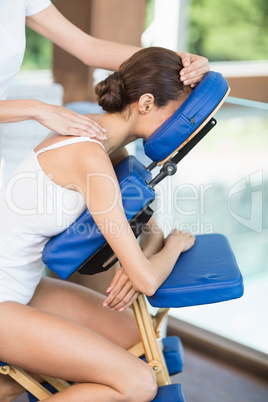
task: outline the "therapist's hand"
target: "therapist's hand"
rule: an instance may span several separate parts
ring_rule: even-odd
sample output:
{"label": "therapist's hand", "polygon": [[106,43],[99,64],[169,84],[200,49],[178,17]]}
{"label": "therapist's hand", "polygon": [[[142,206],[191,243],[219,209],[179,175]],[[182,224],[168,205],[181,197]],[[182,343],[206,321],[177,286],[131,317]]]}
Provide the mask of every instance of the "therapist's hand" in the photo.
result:
{"label": "therapist's hand", "polygon": [[185,85],[190,85],[192,88],[196,86],[198,82],[200,82],[204,76],[210,69],[207,58],[185,52],[178,53],[181,57],[184,68],[181,70],[180,75],[181,79]]}
{"label": "therapist's hand", "polygon": [[140,292],[136,291],[133,287],[123,267],[120,267],[117,271],[107,291],[109,294],[105,301],[104,300],[103,306],[112,310],[117,310],[121,312],[128,308],[137,298],[140,294]]}
{"label": "therapist's hand", "polygon": [[58,134],[65,135],[84,136],[94,138],[98,140],[102,140],[106,139],[105,133],[106,131],[103,127],[96,122],[89,118],[88,116],[79,114],[66,108],[60,106],[47,104],[39,101],[36,101],[34,116],[35,116],[35,120],[52,131]]}

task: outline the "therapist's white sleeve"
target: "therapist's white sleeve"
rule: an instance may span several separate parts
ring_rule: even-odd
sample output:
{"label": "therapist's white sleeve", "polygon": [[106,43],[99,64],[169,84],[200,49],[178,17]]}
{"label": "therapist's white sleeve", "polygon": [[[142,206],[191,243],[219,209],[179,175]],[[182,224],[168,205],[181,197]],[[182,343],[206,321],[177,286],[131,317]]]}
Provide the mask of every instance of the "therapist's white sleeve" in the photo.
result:
{"label": "therapist's white sleeve", "polygon": [[33,15],[43,10],[48,7],[51,3],[51,1],[49,0],[25,0],[25,17]]}

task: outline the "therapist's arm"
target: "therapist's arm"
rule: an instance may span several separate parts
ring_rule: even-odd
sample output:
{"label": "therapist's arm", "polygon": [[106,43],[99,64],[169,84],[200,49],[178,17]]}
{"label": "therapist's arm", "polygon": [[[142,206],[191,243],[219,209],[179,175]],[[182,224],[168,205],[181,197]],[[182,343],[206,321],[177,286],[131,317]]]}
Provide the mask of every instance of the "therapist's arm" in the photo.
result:
{"label": "therapist's arm", "polygon": [[[54,5],[51,5],[44,10],[34,15],[27,17],[26,22],[29,27],[50,40],[65,50],[79,59],[87,65],[98,67],[110,70],[118,70],[121,63],[141,48],[98,39],[87,34],[78,28],[69,21],[58,11]],[[184,79],[185,84],[190,85],[194,85],[202,79],[205,74],[209,71],[208,60],[204,57],[182,52],[180,55],[185,68],[181,70],[181,75]]]}
{"label": "therapist's arm", "polygon": [[56,8],[53,4],[45,9],[45,10],[26,18],[26,24],[32,29],[53,42],[88,65],[95,67],[99,67],[110,70],[117,70],[122,62],[128,58],[134,53],[140,49],[134,46],[120,44],[95,38],[87,34],[81,30],[64,17]]}

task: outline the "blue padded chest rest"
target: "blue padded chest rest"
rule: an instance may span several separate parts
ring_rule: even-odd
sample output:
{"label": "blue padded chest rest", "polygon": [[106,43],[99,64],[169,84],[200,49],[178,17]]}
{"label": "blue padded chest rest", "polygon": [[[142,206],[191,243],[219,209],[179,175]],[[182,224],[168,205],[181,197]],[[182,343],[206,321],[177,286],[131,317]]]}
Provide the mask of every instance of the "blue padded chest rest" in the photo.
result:
{"label": "blue padded chest rest", "polygon": [[[93,254],[103,245],[107,242],[106,241],[100,230],[94,221],[87,209],[69,228],[59,235],[51,239],[46,245],[43,251],[42,258],[44,263],[62,279],[66,279],[74,272]],[[121,191],[124,210],[128,221],[141,210],[153,201],[155,197],[155,193],[153,189],[148,186],[147,181],[151,181],[151,175],[135,157],[129,156],[118,164],[115,169]]]}
{"label": "blue padded chest rest", "polygon": [[162,161],[166,158],[186,140],[204,121],[213,111],[227,93],[228,89],[228,83],[224,77],[219,73],[211,71],[207,74],[173,115],[160,126],[146,142],[145,145],[144,150],[147,156],[156,162]]}

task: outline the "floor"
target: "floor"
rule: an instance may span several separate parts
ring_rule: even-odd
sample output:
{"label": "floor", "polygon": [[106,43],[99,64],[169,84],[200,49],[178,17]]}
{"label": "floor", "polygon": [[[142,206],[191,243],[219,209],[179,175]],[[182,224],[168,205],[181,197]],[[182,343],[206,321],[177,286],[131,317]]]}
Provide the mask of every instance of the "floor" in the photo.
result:
{"label": "floor", "polygon": [[27,394],[24,394],[15,399],[14,400],[13,402],[29,402],[29,400],[26,395]]}
{"label": "floor", "polygon": [[172,382],[178,382],[182,384],[182,388],[187,402],[268,402],[268,382],[253,375],[249,375],[237,369],[231,367],[227,364],[221,363],[220,366],[216,359],[210,358],[190,349],[185,349],[185,361],[183,373],[177,375],[172,378]]}
{"label": "floor", "polygon": [[[268,402],[268,382],[253,375],[248,375],[241,371],[231,367],[227,364],[218,364],[217,360],[203,355],[202,353],[198,353],[185,347],[185,363],[183,373],[177,375],[172,377],[172,381],[181,383],[185,397],[187,402]],[[29,402],[25,394],[14,400],[14,402]]]}

